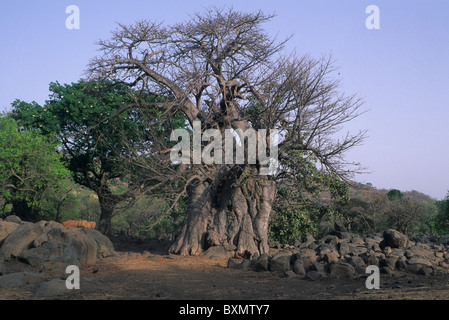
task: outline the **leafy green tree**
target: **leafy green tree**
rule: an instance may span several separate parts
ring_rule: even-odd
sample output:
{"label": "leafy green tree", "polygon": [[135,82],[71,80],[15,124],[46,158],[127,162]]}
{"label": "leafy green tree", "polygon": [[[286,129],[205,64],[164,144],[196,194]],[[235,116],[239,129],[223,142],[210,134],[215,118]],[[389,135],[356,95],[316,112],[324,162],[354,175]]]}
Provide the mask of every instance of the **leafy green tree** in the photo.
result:
{"label": "leafy green tree", "polygon": [[291,158],[281,160],[281,165],[285,170],[289,180],[284,180],[279,189],[273,207],[273,214],[269,226],[269,237],[271,241],[283,244],[291,243],[307,234],[318,236],[322,233],[326,233],[325,225],[332,225],[336,219],[340,220],[343,216],[330,205],[332,201],[341,205],[345,204],[349,201],[348,194],[348,185],[344,183],[336,177],[322,170],[318,170],[317,162],[311,154],[306,152],[290,151]]}
{"label": "leafy green tree", "polygon": [[436,227],[438,231],[438,233],[443,234],[449,234],[449,191],[448,193],[444,199],[437,202],[437,208],[438,212],[436,218]]}
{"label": "leafy green tree", "polygon": [[35,130],[22,131],[14,120],[3,116],[0,120],[0,195],[3,199],[3,202],[11,204],[13,213],[20,217],[21,219],[29,221],[36,221],[41,218],[42,206],[46,199],[49,190],[59,190],[63,182],[70,174],[61,161],[61,156],[57,151],[55,142],[39,133]]}
{"label": "leafy green tree", "polygon": [[[26,128],[38,128],[45,134],[55,136],[62,150],[67,167],[71,171],[76,182],[92,190],[97,194],[101,209],[99,230],[106,234],[110,234],[110,225],[115,206],[128,197],[130,193],[115,194],[110,186],[110,182],[117,178],[123,178],[123,162],[118,161],[128,156],[122,142],[128,140],[126,134],[136,129],[137,124],[129,112],[124,112],[112,120],[112,116],[132,101],[127,87],[106,82],[87,82],[82,80],[76,83],[62,85],[57,82],[50,84],[50,96],[43,107],[34,102],[30,103],[17,100],[13,103],[13,115],[20,125]],[[114,120],[114,126],[108,124]]]}
{"label": "leafy green tree", "polygon": [[401,199],[405,196],[403,194],[400,190],[396,189],[391,189],[387,194],[388,198],[390,201],[394,201],[400,199]]}
{"label": "leafy green tree", "polygon": [[[57,82],[50,84],[50,96],[43,107],[34,102],[30,103],[17,100],[13,103],[13,116],[24,128],[39,128],[44,134],[55,136],[63,153],[68,168],[73,174],[75,181],[95,192],[98,197],[101,211],[98,228],[104,234],[111,234],[111,223],[115,209],[121,202],[134,200],[146,186],[145,181],[140,180],[141,171],[147,169],[134,161],[135,156],[150,152],[153,145],[157,145],[160,136],[164,137],[173,129],[166,125],[162,128],[158,123],[158,119],[163,113],[155,108],[149,108],[134,110],[130,107],[138,101],[155,101],[159,98],[147,93],[132,91],[128,85],[106,81],[80,81],[76,83],[62,85]],[[180,127],[183,123],[174,117],[171,125]],[[125,187],[122,182],[118,188],[117,181],[127,182]],[[149,133],[148,126],[156,128]],[[154,122],[149,125],[148,118]]]}

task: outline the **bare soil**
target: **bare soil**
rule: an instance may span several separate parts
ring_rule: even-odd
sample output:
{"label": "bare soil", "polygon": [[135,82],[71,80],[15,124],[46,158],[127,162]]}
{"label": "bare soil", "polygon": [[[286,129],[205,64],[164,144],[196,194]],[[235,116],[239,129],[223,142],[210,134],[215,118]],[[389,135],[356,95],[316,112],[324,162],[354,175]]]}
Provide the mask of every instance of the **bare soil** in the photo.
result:
{"label": "bare soil", "polygon": [[[365,285],[366,275],[339,278],[329,277],[313,281],[297,277],[287,277],[283,274],[271,272],[258,272],[250,269],[240,270],[226,268],[227,260],[214,260],[201,257],[187,257],[167,254],[165,244],[156,242],[148,243],[115,244],[119,256],[106,259],[94,265],[81,267],[81,288],[51,298],[61,300],[367,300],[409,300],[413,299],[426,300],[449,300],[449,274],[441,273],[430,276],[417,275],[406,273],[396,273],[392,275],[381,274],[381,288],[377,290],[368,290]],[[35,296],[36,287],[31,286],[16,288],[0,288],[0,299],[15,300],[35,300],[40,298]],[[19,262],[6,264],[8,271],[31,271],[30,268]],[[64,275],[53,274],[48,277],[60,277]]]}

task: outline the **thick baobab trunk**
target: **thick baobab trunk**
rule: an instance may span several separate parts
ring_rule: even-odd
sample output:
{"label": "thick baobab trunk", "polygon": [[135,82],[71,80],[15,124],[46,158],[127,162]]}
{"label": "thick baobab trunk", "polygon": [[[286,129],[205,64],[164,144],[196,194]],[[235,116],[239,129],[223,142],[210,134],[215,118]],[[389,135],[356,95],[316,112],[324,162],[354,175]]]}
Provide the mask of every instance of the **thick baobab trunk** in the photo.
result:
{"label": "thick baobab trunk", "polygon": [[254,178],[250,177],[238,185],[232,180],[223,179],[211,184],[204,183],[195,187],[192,192],[186,218],[181,232],[170,248],[171,253],[185,255],[197,255],[211,246],[218,245],[235,245],[237,255],[248,257],[258,254],[268,253],[268,223],[276,191],[276,183],[265,176],[258,176]]}

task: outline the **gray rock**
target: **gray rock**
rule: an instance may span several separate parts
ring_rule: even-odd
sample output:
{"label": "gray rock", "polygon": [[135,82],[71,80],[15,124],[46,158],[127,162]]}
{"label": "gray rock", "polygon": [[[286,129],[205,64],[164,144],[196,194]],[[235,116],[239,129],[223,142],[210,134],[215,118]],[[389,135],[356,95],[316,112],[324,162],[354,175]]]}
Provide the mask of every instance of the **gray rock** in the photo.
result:
{"label": "gray rock", "polygon": [[293,268],[292,268],[294,273],[300,276],[304,276],[306,275],[306,271],[304,265],[304,261],[303,263],[302,259],[298,259],[294,261]]}
{"label": "gray rock", "polygon": [[240,262],[239,262],[232,258],[231,257],[228,261],[227,266],[228,268],[237,269],[239,268]]}
{"label": "gray rock", "polygon": [[348,232],[343,232],[337,231],[336,234],[339,239],[351,239],[352,237],[350,233]]}
{"label": "gray rock", "polygon": [[337,221],[334,223],[334,227],[335,231],[343,232],[347,232],[348,231],[346,227],[344,226],[343,222],[339,221]]}
{"label": "gray rock", "polygon": [[398,259],[396,263],[395,269],[396,268],[398,270],[406,270],[407,266],[407,263],[402,259]]}
{"label": "gray rock", "polygon": [[46,276],[42,274],[33,272],[21,272],[17,273],[13,273],[1,276],[0,277],[0,287],[17,287],[32,286],[36,286],[45,280]]}
{"label": "gray rock", "polygon": [[284,276],[288,278],[294,278],[300,276],[291,270],[287,270],[289,271],[284,272]]}
{"label": "gray rock", "polygon": [[365,246],[355,245],[351,245],[350,243],[349,250],[349,254],[353,256],[359,256],[367,252],[368,250]]}
{"label": "gray rock", "polygon": [[208,249],[200,254],[200,256],[204,257],[204,258],[216,260],[225,260],[230,258],[235,254],[231,251],[229,251],[223,246],[213,246]]}
{"label": "gray rock", "polygon": [[386,267],[392,270],[395,270],[398,259],[399,258],[394,258],[390,257],[385,260],[385,267]]}
{"label": "gray rock", "polygon": [[323,260],[327,263],[331,263],[339,260],[339,253],[335,252],[336,251],[332,251],[330,252],[326,252],[323,256]]}
{"label": "gray rock", "polygon": [[93,229],[77,228],[71,228],[67,229],[53,228],[47,233],[50,239],[62,242],[69,244],[74,247],[78,254],[80,258],[80,264],[92,264],[96,263],[97,259],[97,243],[94,238],[88,236],[85,230],[91,230]]}
{"label": "gray rock", "polygon": [[360,255],[363,259],[366,265],[379,265],[379,262],[380,260],[376,252],[368,251],[367,252],[361,255]]}
{"label": "gray rock", "polygon": [[46,241],[47,243],[50,239],[49,240],[47,233],[43,233],[33,241],[32,246],[34,248],[42,246]]}
{"label": "gray rock", "polygon": [[20,225],[16,223],[12,222],[4,221],[0,221],[0,246],[2,245],[7,236],[17,229]]}
{"label": "gray rock", "polygon": [[326,277],[327,276],[323,273],[316,271],[311,271],[307,273],[305,278],[312,281],[316,281]]}
{"label": "gray rock", "polygon": [[253,266],[256,271],[268,271],[269,269],[269,258],[267,254],[263,254],[256,260]]}
{"label": "gray rock", "polygon": [[349,258],[348,261],[354,268],[356,272],[360,274],[364,274],[366,270],[367,265],[366,265],[364,260],[362,257],[358,256],[353,256]]}
{"label": "gray rock", "polygon": [[330,274],[338,276],[343,276],[354,275],[356,272],[353,266],[349,263],[345,261],[338,261],[332,263],[327,266],[327,270]]}
{"label": "gray rock", "polygon": [[429,259],[428,259],[424,257],[418,256],[414,256],[408,260],[408,264],[412,265],[413,264],[418,264],[427,266],[431,266],[432,264]]}
{"label": "gray rock", "polygon": [[299,253],[301,258],[306,258],[311,262],[313,263],[314,262],[317,260],[317,256],[315,250],[309,249],[301,249]]}
{"label": "gray rock", "polygon": [[380,268],[380,273],[384,274],[391,275],[393,274],[393,270],[390,268],[385,266]]}
{"label": "gray rock", "polygon": [[416,274],[421,274],[423,267],[423,265],[418,263],[415,263],[407,265],[406,270],[409,272]]}
{"label": "gray rock", "polygon": [[388,229],[383,232],[383,236],[384,238],[382,247],[388,246],[392,248],[398,248],[407,247],[408,243],[408,237],[398,231],[397,231],[393,229]]}
{"label": "gray rock", "polygon": [[2,246],[0,250],[0,256],[4,258],[7,261],[14,257],[17,257],[31,245],[35,239],[39,237],[44,231],[42,227],[38,225],[30,223],[26,223],[21,225],[6,237]]}
{"label": "gray rock", "polygon": [[332,245],[333,246],[337,245],[338,241],[339,240],[337,236],[333,235],[327,235],[318,241],[323,242],[326,244]]}
{"label": "gray rock", "polygon": [[228,268],[237,269],[244,269],[249,268],[252,264],[253,262],[249,259],[245,259],[241,262],[239,262],[232,258],[231,257],[228,261],[228,265],[227,263]]}
{"label": "gray rock", "polygon": [[321,262],[317,262],[317,261],[310,264],[310,271],[314,271],[322,273],[326,272],[325,271],[325,264]]}
{"label": "gray rock", "polygon": [[303,243],[309,244],[315,241],[315,239],[312,235],[308,234],[307,234],[304,236]]}
{"label": "gray rock", "polygon": [[6,269],[4,265],[4,261],[3,258],[0,257],[0,276],[5,275],[7,274]]}
{"label": "gray rock", "polygon": [[290,256],[282,256],[275,259],[272,258],[270,262],[270,266],[269,267],[271,271],[278,272],[285,272],[289,270],[290,270]]}
{"label": "gray rock", "polygon": [[5,221],[15,223],[20,225],[21,223],[22,225],[22,221],[18,216],[14,215],[9,215],[11,216],[7,216],[4,220]]}
{"label": "gray rock", "polygon": [[365,246],[366,244],[364,240],[360,237],[353,237],[351,238],[349,243],[353,244],[355,246]]}
{"label": "gray rock", "polygon": [[36,296],[42,298],[46,298],[58,296],[69,293],[72,291],[68,289],[67,289],[65,281],[60,279],[55,279],[41,283],[37,290],[36,291]]}
{"label": "gray rock", "polygon": [[332,245],[328,244],[321,244],[316,250],[317,254],[321,255],[325,255],[323,254],[336,250],[336,247]]}
{"label": "gray rock", "polygon": [[435,270],[433,266],[423,266],[420,272],[420,274],[427,276],[429,276],[435,274]]}
{"label": "gray rock", "polygon": [[310,266],[311,268],[312,263],[308,258],[304,257],[305,258],[301,258],[297,260],[301,260],[306,273],[310,271]]}
{"label": "gray rock", "polygon": [[31,266],[38,267],[42,270],[56,270],[63,271],[69,265],[79,265],[79,256],[75,249],[71,245],[64,243],[56,241],[48,241],[41,246],[37,248],[33,248],[22,253],[19,258],[31,265]]}
{"label": "gray rock", "polygon": [[281,257],[289,257],[287,258],[291,259],[292,253],[290,250],[282,250],[276,253],[276,254],[272,256],[272,259],[275,260]]}

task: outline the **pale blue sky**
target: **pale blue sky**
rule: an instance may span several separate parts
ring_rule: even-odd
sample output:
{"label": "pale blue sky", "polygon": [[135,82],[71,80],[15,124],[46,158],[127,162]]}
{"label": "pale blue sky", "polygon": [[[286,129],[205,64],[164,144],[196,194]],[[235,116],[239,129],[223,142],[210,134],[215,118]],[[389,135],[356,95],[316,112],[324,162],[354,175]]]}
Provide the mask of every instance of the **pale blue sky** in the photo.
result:
{"label": "pale blue sky", "polygon": [[[294,34],[288,46],[289,51],[296,48],[298,54],[310,54],[313,58],[332,53],[340,70],[344,92],[358,93],[366,102],[364,107],[368,112],[348,126],[348,130],[369,129],[369,137],[364,145],[348,153],[347,158],[367,166],[371,174],[356,177],[359,182],[370,182],[378,188],[396,188],[403,191],[416,190],[438,199],[443,198],[449,189],[449,0],[425,0],[405,1],[401,0],[289,1],[217,1],[189,1],[173,0],[157,1],[129,0],[125,1],[45,0],[17,0],[0,2],[0,28],[2,35],[0,46],[0,110],[7,110],[15,98],[43,103],[48,96],[48,83],[56,80],[62,83],[77,82],[91,57],[96,56],[95,40],[108,38],[116,22],[128,24],[140,19],[164,21],[168,24],[188,19],[189,15],[211,5],[232,5],[236,10],[253,11],[261,9],[268,13],[277,13],[277,17],[265,26],[269,32],[282,38]],[[66,7],[73,4],[80,8],[80,30],[68,30],[65,25]],[[366,15],[365,10],[368,5],[376,5],[380,10],[380,30],[368,30],[365,26]]]}

